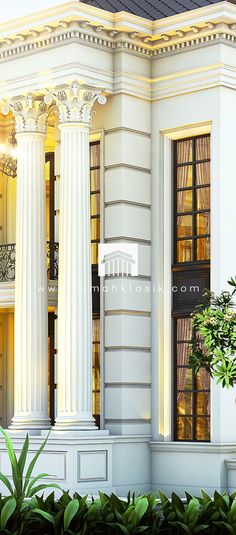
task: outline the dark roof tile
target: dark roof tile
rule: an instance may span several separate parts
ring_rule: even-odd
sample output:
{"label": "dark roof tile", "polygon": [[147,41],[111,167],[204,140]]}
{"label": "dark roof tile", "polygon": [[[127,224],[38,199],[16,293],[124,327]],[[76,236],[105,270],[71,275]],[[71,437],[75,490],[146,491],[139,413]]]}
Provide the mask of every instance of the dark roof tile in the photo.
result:
{"label": "dark roof tile", "polygon": [[[86,4],[106,10],[106,11],[115,12],[125,11],[142,17],[147,19],[156,20],[170,16],[213,4],[219,3],[219,0],[81,0]],[[231,3],[236,3],[236,0],[227,0]]]}

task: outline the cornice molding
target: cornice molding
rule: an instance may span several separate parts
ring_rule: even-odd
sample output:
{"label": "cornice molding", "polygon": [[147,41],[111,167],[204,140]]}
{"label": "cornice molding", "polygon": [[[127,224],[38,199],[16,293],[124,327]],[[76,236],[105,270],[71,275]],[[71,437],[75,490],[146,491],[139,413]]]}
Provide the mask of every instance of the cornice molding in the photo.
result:
{"label": "cornice molding", "polygon": [[[98,20],[89,20],[67,16],[62,19],[41,26],[26,28],[14,34],[4,35],[0,38],[0,61],[7,61],[20,55],[33,53],[33,52],[70,42],[82,42],[87,45],[109,49],[113,52],[122,50],[151,58],[160,55],[179,52],[184,49],[206,44],[221,40],[226,41],[233,46],[236,41],[236,6],[232,5],[234,18],[229,8],[228,18],[222,14],[221,20],[215,19],[217,12],[212,12],[212,19],[209,18],[209,9],[202,8],[195,11],[203,13],[201,19],[198,23],[189,12],[184,21],[182,15],[165,19],[165,26],[155,26],[148,28],[149,32],[145,31],[146,27],[135,31],[130,26],[119,26],[117,21],[109,26],[101,24]],[[167,22],[174,18],[171,24]],[[174,24],[175,19],[180,22]]]}

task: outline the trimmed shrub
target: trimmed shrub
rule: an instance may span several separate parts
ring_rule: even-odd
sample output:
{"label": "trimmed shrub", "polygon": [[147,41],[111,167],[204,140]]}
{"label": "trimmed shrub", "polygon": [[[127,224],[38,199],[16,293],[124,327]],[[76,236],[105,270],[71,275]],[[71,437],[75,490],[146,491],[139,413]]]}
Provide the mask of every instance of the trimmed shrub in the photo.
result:
{"label": "trimmed shrub", "polygon": [[35,496],[29,501],[19,505],[14,497],[0,498],[0,534],[13,535],[75,535],[134,535],[140,533],[146,533],[147,535],[162,534],[170,535],[203,533],[208,534],[236,534],[236,494],[231,495],[215,492],[212,498],[203,491],[201,497],[196,498],[186,492],[186,500],[183,500],[173,492],[170,499],[160,491],[159,498],[152,494],[137,496],[128,494],[127,500],[121,499],[113,494],[109,496],[101,492],[98,498],[89,500],[87,496],[83,497],[76,493],[71,497],[68,492],[63,492],[61,498],[56,501],[53,492],[47,498]]}

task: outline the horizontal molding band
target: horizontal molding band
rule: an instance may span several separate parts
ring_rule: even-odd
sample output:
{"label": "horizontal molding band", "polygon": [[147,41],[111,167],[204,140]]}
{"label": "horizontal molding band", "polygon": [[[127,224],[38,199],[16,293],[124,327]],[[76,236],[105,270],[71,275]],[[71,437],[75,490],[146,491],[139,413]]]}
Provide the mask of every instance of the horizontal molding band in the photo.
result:
{"label": "horizontal molding band", "polygon": [[129,419],[106,419],[106,417],[104,421],[107,423],[111,423],[118,424],[116,423],[125,424],[147,424],[151,423],[151,418],[143,419],[133,419],[135,418]]}
{"label": "horizontal molding band", "polygon": [[105,201],[104,205],[106,207],[114,205],[123,205],[134,206],[144,208],[150,210],[151,210],[151,204],[147,204],[134,201],[126,200],[118,199],[120,200],[109,201]]}
{"label": "horizontal molding band", "polygon": [[151,240],[146,240],[134,237],[120,236],[114,236],[116,237],[105,238],[104,241],[106,243],[114,242],[115,241],[119,241],[123,240],[124,241],[133,242],[138,244],[151,245]]}
{"label": "horizontal molding band", "polygon": [[229,444],[229,443],[224,444],[214,443],[200,443],[198,444],[194,443],[164,442],[150,441],[150,448],[152,452],[166,452],[171,453],[169,452],[178,453],[205,453],[210,454],[214,453],[225,454],[230,454],[232,453],[236,455],[236,443]]}
{"label": "horizontal molding band", "polygon": [[111,280],[121,280],[125,279],[125,281],[133,281],[138,283],[140,280],[140,282],[143,281],[151,282],[152,278],[151,276],[137,275],[139,276],[130,276],[132,275],[127,276],[123,274],[117,274],[113,275],[106,275],[104,278],[105,282]]}
{"label": "horizontal molding band", "polygon": [[149,391],[151,387],[151,383],[141,383],[133,382],[135,383],[127,382],[108,382],[110,383],[105,383],[105,388],[113,388],[115,389],[120,388],[124,389],[122,388],[129,389],[127,388],[136,389],[149,389]]}
{"label": "horizontal molding band", "polygon": [[105,171],[113,169],[125,168],[140,171],[145,172],[149,174],[151,174],[151,168],[147,168],[133,164],[127,164],[123,162],[115,164],[112,164],[104,166]]}
{"label": "horizontal molding band", "polygon": [[141,352],[141,351],[150,353],[151,351],[151,347],[145,346],[147,347],[135,346],[130,346],[120,345],[118,346],[105,346],[104,349],[106,351],[115,351],[120,350]]}
{"label": "horizontal molding band", "polygon": [[141,348],[136,348],[123,346],[121,347],[113,347],[109,349],[105,348],[105,351],[114,352],[119,352],[123,351],[133,353],[135,352],[136,353],[138,352],[143,353],[144,356],[150,358],[151,354],[151,349]]}
{"label": "horizontal molding band", "polygon": [[151,133],[139,130],[120,126],[122,127],[116,127],[108,129],[107,128],[104,132],[105,135],[113,134],[114,133],[125,132],[134,134],[149,138],[151,139]]}
{"label": "horizontal molding band", "polygon": [[118,316],[122,315],[136,316],[151,317],[151,313],[150,311],[146,311],[121,309],[113,310],[105,310],[105,316]]}

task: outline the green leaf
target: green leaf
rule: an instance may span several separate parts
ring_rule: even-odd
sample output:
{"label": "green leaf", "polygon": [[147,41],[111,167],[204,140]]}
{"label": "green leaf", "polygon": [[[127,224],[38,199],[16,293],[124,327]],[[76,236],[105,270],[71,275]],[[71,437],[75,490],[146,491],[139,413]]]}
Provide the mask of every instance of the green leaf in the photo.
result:
{"label": "green leaf", "polygon": [[27,456],[28,452],[29,444],[29,440],[28,433],[27,433],[23,446],[20,456],[18,460],[18,465],[20,473],[23,475],[24,470]]}
{"label": "green leaf", "polygon": [[64,529],[67,530],[68,530],[70,524],[73,519],[77,513],[79,509],[79,503],[78,499],[73,499],[67,506],[64,513]]}
{"label": "green leaf", "polygon": [[12,498],[6,502],[3,507],[1,513],[1,520],[0,518],[1,524],[1,528],[4,529],[8,521],[14,512],[16,508],[16,502],[15,498]]}
{"label": "green leaf", "polygon": [[44,473],[40,473],[42,474],[39,474],[31,480],[28,486],[27,490],[26,497],[29,497],[29,492],[30,494],[31,489],[35,483],[37,483],[38,480],[49,477],[49,474]]}
{"label": "green leaf", "polygon": [[4,437],[7,450],[9,459],[11,463],[12,467],[12,476],[16,491],[18,495],[21,495],[22,491],[22,479],[21,475],[19,471],[18,464],[16,456],[11,439],[2,427],[0,427],[0,431],[3,435]]}
{"label": "green leaf", "polygon": [[30,492],[28,497],[33,497],[36,493],[42,491],[40,490],[44,490],[48,488],[56,488],[60,490],[61,490],[61,488],[58,484],[54,483],[50,483],[52,484],[41,484],[37,486],[32,488]]}
{"label": "green leaf", "polygon": [[48,439],[50,432],[50,430],[46,438],[41,445],[39,449],[36,453],[31,462],[29,465],[26,475],[25,480],[23,491],[25,494],[29,483],[30,478],[37,460],[45,446],[48,440]]}
{"label": "green leaf", "polygon": [[149,505],[148,503],[148,499],[146,497],[142,497],[135,506],[135,512],[137,513],[139,521],[143,517],[147,510]]}
{"label": "green leaf", "polygon": [[194,528],[194,533],[200,533],[205,530],[208,529],[209,529],[209,525],[203,524],[201,525],[200,525]]}
{"label": "green leaf", "polygon": [[6,476],[4,474],[0,473],[0,480],[2,481],[9,491],[12,496],[14,492],[12,486],[10,482]]}
{"label": "green leaf", "polygon": [[55,524],[53,516],[46,512],[40,509],[37,508],[33,510],[33,512],[40,515],[49,522],[53,524],[53,525]]}
{"label": "green leaf", "polygon": [[129,535],[129,533],[126,527],[121,524],[117,523],[112,525],[119,527],[121,530],[125,535]]}

